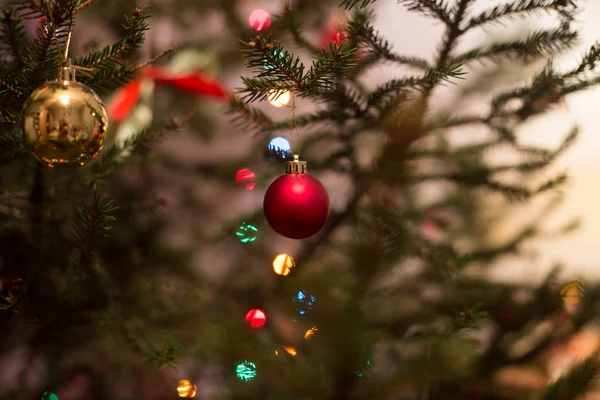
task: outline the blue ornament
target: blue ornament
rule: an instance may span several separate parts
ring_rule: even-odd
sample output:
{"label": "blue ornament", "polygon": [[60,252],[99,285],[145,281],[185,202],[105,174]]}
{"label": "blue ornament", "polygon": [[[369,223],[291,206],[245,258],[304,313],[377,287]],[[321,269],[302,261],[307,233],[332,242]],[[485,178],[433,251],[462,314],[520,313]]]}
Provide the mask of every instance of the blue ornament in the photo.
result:
{"label": "blue ornament", "polygon": [[315,296],[305,291],[301,290],[296,295],[293,301],[296,305],[296,310],[300,315],[304,315],[311,310],[313,305],[316,300]]}

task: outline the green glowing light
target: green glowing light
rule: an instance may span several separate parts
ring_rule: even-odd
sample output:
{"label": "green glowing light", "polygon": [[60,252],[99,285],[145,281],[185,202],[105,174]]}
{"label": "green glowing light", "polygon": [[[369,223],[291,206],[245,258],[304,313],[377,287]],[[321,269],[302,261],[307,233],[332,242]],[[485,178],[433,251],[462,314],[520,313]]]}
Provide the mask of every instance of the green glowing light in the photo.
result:
{"label": "green glowing light", "polygon": [[237,366],[236,371],[237,377],[242,380],[247,382],[255,378],[257,374],[256,369],[256,365],[252,362],[248,361],[244,361]]}
{"label": "green glowing light", "polygon": [[[274,50],[273,53],[274,58],[280,57],[278,58],[281,60],[280,65],[283,65],[283,62],[285,58],[285,51],[279,52],[276,50]],[[271,70],[276,68],[269,60],[265,59],[264,62],[264,68],[267,70]]]}
{"label": "green glowing light", "polygon": [[248,243],[256,241],[257,237],[255,232],[258,232],[258,228],[253,225],[243,222],[236,233],[236,235],[242,243]]}
{"label": "green glowing light", "polygon": [[[364,375],[362,371],[358,370],[354,373],[360,378],[362,378]],[[367,360],[366,365],[366,369],[369,370],[371,365],[371,364],[370,360]]]}
{"label": "green glowing light", "polygon": [[59,400],[58,396],[56,394],[46,391],[42,396],[41,400]]}

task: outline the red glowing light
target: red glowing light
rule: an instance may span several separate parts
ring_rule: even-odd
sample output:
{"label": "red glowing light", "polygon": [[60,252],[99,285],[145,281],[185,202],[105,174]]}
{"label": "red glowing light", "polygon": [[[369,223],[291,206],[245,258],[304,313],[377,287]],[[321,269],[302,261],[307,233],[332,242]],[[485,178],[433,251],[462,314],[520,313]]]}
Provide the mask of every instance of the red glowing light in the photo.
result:
{"label": "red glowing light", "polygon": [[271,15],[266,11],[262,9],[257,9],[252,12],[249,17],[248,21],[250,26],[254,29],[259,32],[263,30],[268,28],[271,24]]}
{"label": "red glowing light", "polygon": [[236,178],[236,182],[241,183],[246,182],[246,189],[248,190],[252,190],[256,185],[254,182],[256,178],[255,173],[250,170],[250,169],[245,168],[237,171]]}
{"label": "red glowing light", "polygon": [[251,327],[256,328],[262,327],[266,322],[266,314],[260,309],[252,309],[247,313],[246,317],[246,321],[250,324]]}

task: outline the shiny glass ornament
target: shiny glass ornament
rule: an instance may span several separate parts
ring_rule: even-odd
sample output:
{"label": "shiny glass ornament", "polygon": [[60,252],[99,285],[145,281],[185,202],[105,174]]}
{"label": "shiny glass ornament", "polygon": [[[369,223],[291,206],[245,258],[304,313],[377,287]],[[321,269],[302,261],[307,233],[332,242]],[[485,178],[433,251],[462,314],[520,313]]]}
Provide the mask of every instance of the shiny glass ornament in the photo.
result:
{"label": "shiny glass ornament", "polygon": [[268,188],[263,203],[264,213],[268,223],[280,235],[293,239],[303,239],[312,236],[321,230],[329,217],[330,207],[329,195],[323,185],[315,178],[307,174],[306,162],[298,160],[298,156],[294,154],[294,161],[287,162],[286,174],[275,180]]}
{"label": "shiny glass ornament", "polygon": [[33,92],[25,104],[21,114],[21,128],[26,141],[35,157],[41,162],[51,167],[62,166],[81,166],[95,158],[102,149],[106,140],[108,127],[108,120],[106,108],[99,96],[91,89],[75,80],[75,70],[69,66],[63,66],[60,71],[58,79],[47,83]]}

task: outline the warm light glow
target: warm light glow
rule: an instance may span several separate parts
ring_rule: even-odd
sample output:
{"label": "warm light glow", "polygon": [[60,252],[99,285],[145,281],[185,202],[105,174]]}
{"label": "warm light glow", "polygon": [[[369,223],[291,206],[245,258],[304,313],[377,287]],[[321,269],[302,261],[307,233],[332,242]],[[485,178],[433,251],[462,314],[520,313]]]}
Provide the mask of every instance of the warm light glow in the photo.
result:
{"label": "warm light glow", "polygon": [[280,254],[276,256],[273,262],[273,268],[275,272],[279,275],[287,276],[290,272],[290,271],[295,265],[294,258],[286,254]]}
{"label": "warm light glow", "polygon": [[70,97],[69,92],[65,91],[66,92],[63,92],[58,95],[59,100],[63,105],[68,106],[70,102]]}
{"label": "warm light glow", "polygon": [[292,347],[288,346],[282,346],[285,351],[292,356],[295,356],[297,353],[296,349]]}
{"label": "warm light glow", "polygon": [[303,337],[307,340],[318,332],[318,329],[315,327],[311,327],[313,328],[308,329]]}
{"label": "warm light glow", "polygon": [[271,24],[271,15],[266,11],[262,9],[258,9],[253,11],[249,16],[248,20],[250,27],[254,29],[259,32],[263,30],[268,28]]}
{"label": "warm light glow", "polygon": [[246,321],[250,324],[250,326],[255,328],[262,327],[266,322],[266,315],[263,310],[259,309],[253,309],[249,310],[245,317]]}
{"label": "warm light glow", "polygon": [[188,398],[194,398],[196,394],[197,390],[197,386],[189,381],[190,380],[181,380],[177,388],[177,390],[179,397]]}
{"label": "warm light glow", "polygon": [[275,107],[280,108],[286,106],[290,102],[291,98],[291,93],[286,90],[271,90],[268,95],[268,100],[271,105]]}
{"label": "warm light glow", "polygon": [[236,373],[238,378],[244,381],[249,381],[255,378],[257,374],[256,366],[253,362],[245,361],[241,363],[236,367]]}

